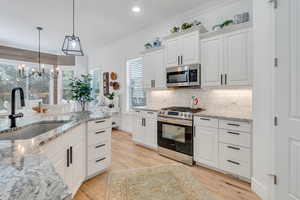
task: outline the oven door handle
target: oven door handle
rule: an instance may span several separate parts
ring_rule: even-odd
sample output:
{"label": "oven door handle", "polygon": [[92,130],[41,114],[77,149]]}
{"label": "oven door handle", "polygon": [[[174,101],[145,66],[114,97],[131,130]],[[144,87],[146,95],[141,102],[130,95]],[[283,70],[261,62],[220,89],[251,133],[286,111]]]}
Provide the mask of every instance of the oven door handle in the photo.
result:
{"label": "oven door handle", "polygon": [[176,125],[180,125],[192,127],[193,125],[192,121],[185,120],[181,120],[168,118],[169,119],[159,117],[157,121],[163,123],[168,123]]}

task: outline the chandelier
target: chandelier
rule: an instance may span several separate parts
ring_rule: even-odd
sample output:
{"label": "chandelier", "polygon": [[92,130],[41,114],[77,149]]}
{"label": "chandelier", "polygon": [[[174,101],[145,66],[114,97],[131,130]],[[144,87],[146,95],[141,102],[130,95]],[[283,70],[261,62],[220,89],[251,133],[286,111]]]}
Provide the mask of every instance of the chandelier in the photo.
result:
{"label": "chandelier", "polygon": [[50,74],[45,71],[45,65],[43,64],[41,64],[41,31],[44,29],[41,27],[37,27],[38,33],[38,69],[33,68],[30,70],[29,71],[25,64],[20,64],[18,67],[18,75],[19,77],[24,79],[29,78],[42,78],[53,79],[57,79],[57,78],[59,74],[59,67],[56,67],[50,70]]}

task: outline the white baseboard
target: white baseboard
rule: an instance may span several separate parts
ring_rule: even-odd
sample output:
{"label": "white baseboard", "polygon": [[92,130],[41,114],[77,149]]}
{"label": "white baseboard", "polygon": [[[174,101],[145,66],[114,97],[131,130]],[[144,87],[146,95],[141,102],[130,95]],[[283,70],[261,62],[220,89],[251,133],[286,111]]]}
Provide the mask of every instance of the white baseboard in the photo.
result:
{"label": "white baseboard", "polygon": [[262,200],[269,200],[268,190],[267,186],[266,186],[254,178],[252,176],[251,183],[251,187],[252,191],[256,193]]}

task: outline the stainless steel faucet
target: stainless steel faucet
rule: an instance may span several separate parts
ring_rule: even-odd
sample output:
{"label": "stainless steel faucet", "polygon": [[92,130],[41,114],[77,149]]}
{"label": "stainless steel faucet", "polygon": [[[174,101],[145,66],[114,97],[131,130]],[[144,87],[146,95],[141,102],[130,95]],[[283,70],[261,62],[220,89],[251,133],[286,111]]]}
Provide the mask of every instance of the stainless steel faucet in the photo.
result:
{"label": "stainless steel faucet", "polygon": [[17,87],[12,90],[11,97],[11,115],[8,116],[11,121],[10,129],[11,128],[16,128],[16,118],[20,118],[24,116],[23,113],[19,113],[17,114],[15,113],[16,107],[16,101],[15,96],[17,91],[19,91],[20,95],[21,105],[23,107],[25,107],[25,101],[23,89],[21,87]]}

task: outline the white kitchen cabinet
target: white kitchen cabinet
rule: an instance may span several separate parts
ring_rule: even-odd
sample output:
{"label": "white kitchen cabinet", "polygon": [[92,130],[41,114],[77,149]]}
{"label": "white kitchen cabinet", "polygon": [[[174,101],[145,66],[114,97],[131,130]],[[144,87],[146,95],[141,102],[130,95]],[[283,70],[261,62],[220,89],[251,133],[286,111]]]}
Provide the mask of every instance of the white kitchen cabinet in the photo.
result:
{"label": "white kitchen cabinet", "polygon": [[200,36],[199,31],[195,31],[186,34],[169,39],[166,40],[166,63],[167,67],[171,67],[183,65],[195,64],[200,63],[199,44],[200,46]]}
{"label": "white kitchen cabinet", "polygon": [[162,49],[155,51],[146,53],[144,56],[144,88],[148,89],[151,88],[165,88],[165,72],[166,74],[164,63],[164,51]]}
{"label": "white kitchen cabinet", "polygon": [[135,120],[133,134],[133,141],[137,144],[153,149],[157,149],[157,114],[156,112],[146,111],[135,111]]}
{"label": "white kitchen cabinet", "polygon": [[243,30],[230,33],[224,35],[224,62],[225,84],[233,86],[238,85],[250,85],[251,83],[252,72],[251,71],[252,67],[251,44],[251,30],[247,29],[248,30]]}
{"label": "white kitchen cabinet", "polygon": [[63,179],[65,183],[69,187],[71,191],[73,196],[75,195],[78,189],[84,180],[85,178],[85,151],[85,123],[70,130],[62,136],[52,141],[41,147],[42,151],[50,160],[53,164],[57,172]]}
{"label": "white kitchen cabinet", "polygon": [[88,122],[87,127],[87,153],[86,164],[87,162],[86,179],[91,178],[103,172],[109,168],[111,164],[111,139],[112,125],[112,121],[111,117],[106,119],[103,119],[91,121]]}
{"label": "white kitchen cabinet", "polygon": [[222,172],[238,176],[247,181],[251,180],[251,168],[252,162],[251,158],[252,147],[251,136],[252,126],[250,122],[244,122],[228,120],[220,120],[215,118],[195,116],[194,119],[194,159],[197,164],[202,164],[209,167],[220,170]]}
{"label": "white kitchen cabinet", "polygon": [[211,38],[210,38],[203,40],[201,40],[201,65],[202,71],[201,75],[202,81],[202,85],[203,87],[208,86],[220,86],[221,84],[221,77],[223,69],[223,38],[219,36]]}
{"label": "white kitchen cabinet", "polygon": [[214,128],[207,127],[201,126],[195,126],[194,145],[194,160],[199,163],[203,164],[216,168],[218,165],[218,129]]}
{"label": "white kitchen cabinet", "polygon": [[239,86],[244,86],[251,85],[252,75],[252,59],[251,32],[251,28],[242,30],[207,38],[201,40],[201,51],[202,83],[202,87]]}

